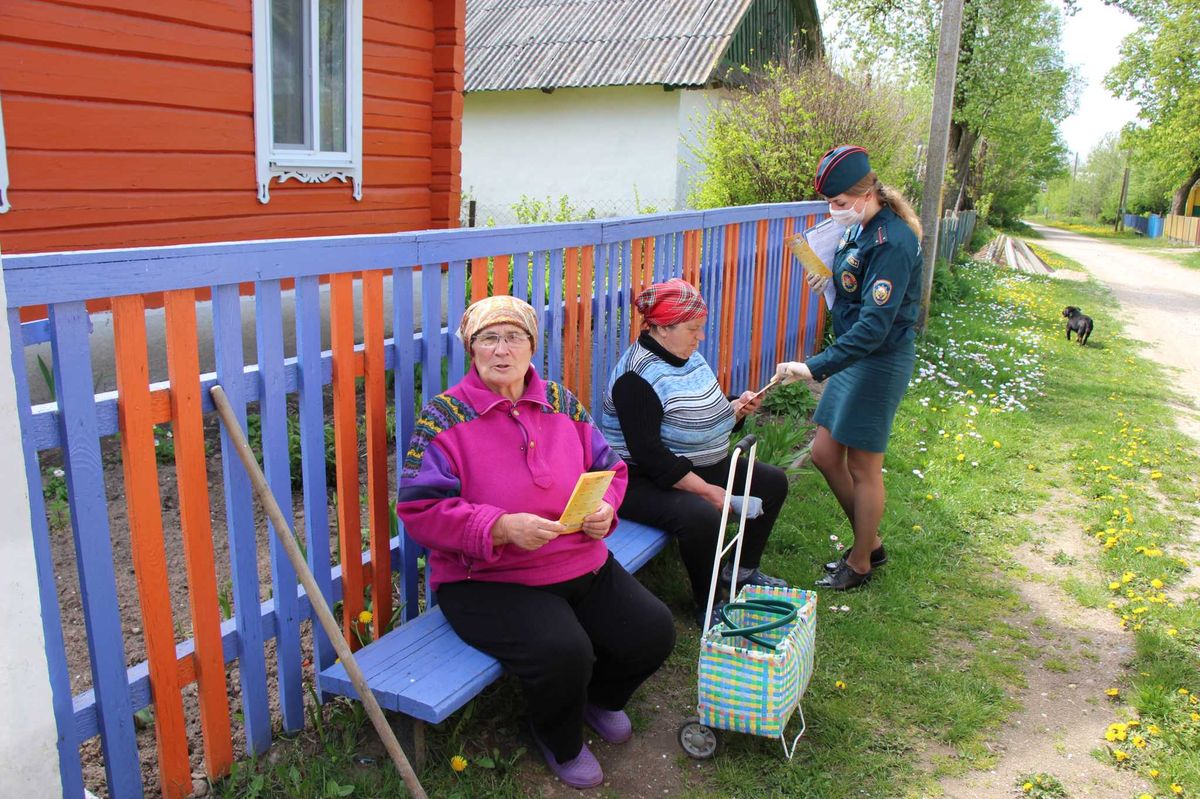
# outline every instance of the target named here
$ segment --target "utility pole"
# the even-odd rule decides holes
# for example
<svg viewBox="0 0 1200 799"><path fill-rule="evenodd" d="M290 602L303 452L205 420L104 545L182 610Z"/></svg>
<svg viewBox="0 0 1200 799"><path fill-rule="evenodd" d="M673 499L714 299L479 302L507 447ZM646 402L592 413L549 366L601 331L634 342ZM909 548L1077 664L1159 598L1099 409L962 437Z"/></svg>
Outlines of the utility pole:
<svg viewBox="0 0 1200 799"><path fill-rule="evenodd" d="M1075 185L1078 166L1079 154L1077 150L1074 155L1074 165L1072 173L1067 211L1068 218L1074 216L1074 201Z"/></svg>
<svg viewBox="0 0 1200 799"><path fill-rule="evenodd" d="M947 156L949 132L952 115L959 45L961 36L963 0L944 0L943 4L932 113L930 122L929 145L921 209L923 268L923 283L920 314L917 320L917 330L924 330L928 320L938 243L939 228L942 210L942 194Z"/></svg>
<svg viewBox="0 0 1200 799"><path fill-rule="evenodd" d="M1130 168L1127 160L1124 172L1123 181L1121 189L1115 223L1114 224L1114 232L1119 232L1123 229L1124 223L1124 217L1130 173Z"/></svg>

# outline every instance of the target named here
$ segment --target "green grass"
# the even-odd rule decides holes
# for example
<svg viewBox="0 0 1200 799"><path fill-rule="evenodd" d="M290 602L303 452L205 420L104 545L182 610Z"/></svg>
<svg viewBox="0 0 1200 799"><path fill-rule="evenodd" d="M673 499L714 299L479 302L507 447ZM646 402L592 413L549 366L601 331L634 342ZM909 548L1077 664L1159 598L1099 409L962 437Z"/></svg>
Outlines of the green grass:
<svg viewBox="0 0 1200 799"><path fill-rule="evenodd" d="M1178 783L1188 796L1200 794L1200 722L1192 720L1200 678L1194 649L1200 641L1200 609L1194 599L1173 604L1152 600L1188 569L1175 552L1175 540L1197 498L1196 457L1173 426L1163 373L1139 357L1134 343L1117 333L1084 349L1061 340L1059 308L1080 296L1104 330L1120 330L1113 299L1094 282L1061 286L1052 280L975 264L939 273L935 313L919 351L918 372L897 418L887 458L888 509L882 526L892 560L865 591L820 598L816 671L803 704L809 730L791 763L780 757L778 741L725 732L715 760L697 766L676 750L668 753L688 796L916 797L936 794L939 777L996 763L988 743L1011 714L1030 659L1041 653L1017 622L1026 613L1017 590L1011 552L1039 540L1033 514L1058 490L1081 498L1074 522L1089 533L1103 577L1067 580L1063 587L1085 607L1112 605L1136 637L1136 656L1130 670L1110 677L1120 697L1109 700L1097 686L1095 701L1110 703L1113 721L1137 717L1158 730L1120 766L1147 776L1162 796ZM216 786L215 795L229 797L324 797L353 785L352 796L405 795L356 705L339 702L321 711L322 726L275 745L273 761L243 762L235 776ZM503 680L428 734L429 762L420 776L431 796L536 797L530 776L542 777L540 759L524 750L522 699L513 680ZM765 558L768 571L807 586L832 553L831 534L848 541L849 531L821 477L810 468L799 472ZM694 697L697 633L681 622L679 645L661 673L635 698L631 714L639 731L665 714L673 726ZM682 570L670 549L638 576L683 618L690 603ZM637 768L612 753L602 760L611 775ZM460 774L450 768L456 754L469 762ZM1067 662L1046 660L1043 667L1065 669ZM1109 761L1108 741L1095 742ZM833 602L850 610L830 612Z"/></svg>

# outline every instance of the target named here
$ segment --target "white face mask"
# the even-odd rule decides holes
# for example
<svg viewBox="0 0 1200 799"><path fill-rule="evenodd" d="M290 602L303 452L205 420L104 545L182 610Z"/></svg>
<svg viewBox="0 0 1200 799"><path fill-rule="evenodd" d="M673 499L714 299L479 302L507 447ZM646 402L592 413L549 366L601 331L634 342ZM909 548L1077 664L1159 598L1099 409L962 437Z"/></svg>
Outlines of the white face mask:
<svg viewBox="0 0 1200 799"><path fill-rule="evenodd" d="M862 208L856 211L853 206L846 209L830 209L830 217L836 222L848 228L862 223L866 211L865 195Z"/></svg>

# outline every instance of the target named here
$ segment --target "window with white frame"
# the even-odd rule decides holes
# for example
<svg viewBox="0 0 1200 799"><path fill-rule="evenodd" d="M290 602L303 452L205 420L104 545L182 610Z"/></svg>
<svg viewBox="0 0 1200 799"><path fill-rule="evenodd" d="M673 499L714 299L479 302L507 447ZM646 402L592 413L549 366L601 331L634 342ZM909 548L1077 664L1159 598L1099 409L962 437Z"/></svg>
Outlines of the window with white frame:
<svg viewBox="0 0 1200 799"><path fill-rule="evenodd" d="M254 33L255 123L258 196L261 203L269 202L269 181L294 179L308 184L336 179L352 183L354 199L362 200L362 0L254 0Z"/></svg>
<svg viewBox="0 0 1200 799"><path fill-rule="evenodd" d="M11 206L8 200L9 177L8 172L2 104L0 102L0 214L5 213L9 210Z"/></svg>

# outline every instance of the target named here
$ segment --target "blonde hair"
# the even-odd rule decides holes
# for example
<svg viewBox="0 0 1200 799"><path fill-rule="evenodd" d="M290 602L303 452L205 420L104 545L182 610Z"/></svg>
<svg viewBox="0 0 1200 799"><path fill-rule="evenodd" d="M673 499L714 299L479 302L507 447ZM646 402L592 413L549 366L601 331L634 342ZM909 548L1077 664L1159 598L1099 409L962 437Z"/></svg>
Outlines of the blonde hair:
<svg viewBox="0 0 1200 799"><path fill-rule="evenodd" d="M862 179L846 190L845 194L853 196L862 196L874 191L879 200L881 205L889 208L904 221L920 240L923 235L922 226L919 218L906 198L898 191L883 184L878 178L875 172L871 171Z"/></svg>

